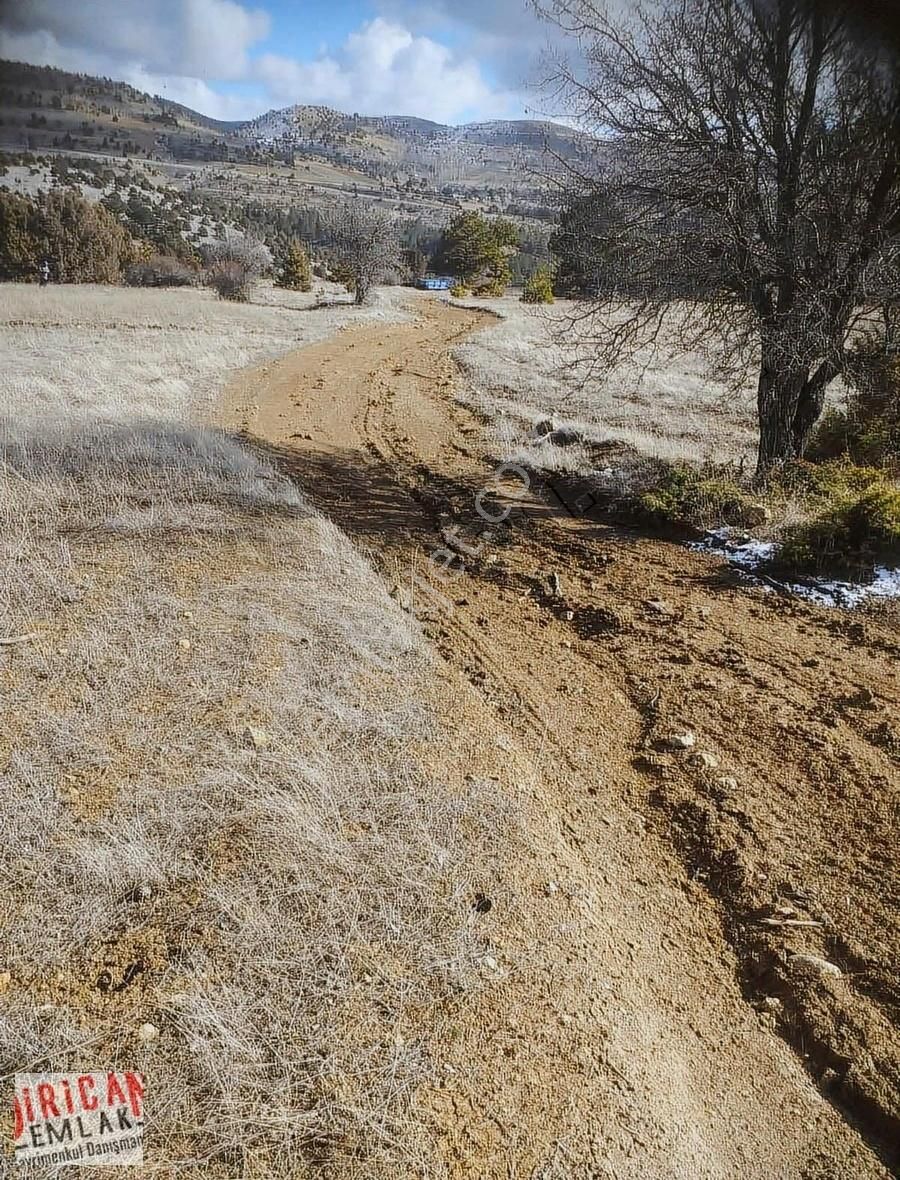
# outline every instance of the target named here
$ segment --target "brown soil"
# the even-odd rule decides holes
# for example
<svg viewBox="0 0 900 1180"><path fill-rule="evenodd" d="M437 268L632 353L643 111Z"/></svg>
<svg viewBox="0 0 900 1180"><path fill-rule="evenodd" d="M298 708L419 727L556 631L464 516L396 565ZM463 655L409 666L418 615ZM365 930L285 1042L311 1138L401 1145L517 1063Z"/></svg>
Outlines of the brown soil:
<svg viewBox="0 0 900 1180"><path fill-rule="evenodd" d="M482 920L496 950L498 981L476 1004L460 1006L457 1039L446 1047L445 1082L421 1095L422 1108L441 1134L449 1174L461 1177L884 1177L900 1160L900 993L896 814L900 744L896 634L887 621L821 608L739 585L720 561L565 510L552 496L524 493L521 478L510 473L498 484L483 425L454 402L454 344L484 322L481 314L422 300L415 324L354 329L238 377L228 392L226 418L294 475L313 501L371 554L408 608L418 615L441 657L431 702L460 737L452 749L422 751L437 773L494 775L526 810L531 860L510 866ZM487 525L475 510L482 489L487 513L514 508L503 524ZM666 739L690 732L697 739L690 750L671 750ZM840 969L832 974L796 955L815 955ZM441 581L452 554L457 580Z"/></svg>

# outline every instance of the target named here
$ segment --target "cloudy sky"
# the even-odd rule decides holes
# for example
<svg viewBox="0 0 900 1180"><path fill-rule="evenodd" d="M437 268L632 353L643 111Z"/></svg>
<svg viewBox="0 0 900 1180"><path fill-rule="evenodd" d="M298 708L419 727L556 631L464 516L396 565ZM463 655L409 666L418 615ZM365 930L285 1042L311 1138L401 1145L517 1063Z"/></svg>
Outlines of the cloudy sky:
<svg viewBox="0 0 900 1180"><path fill-rule="evenodd" d="M541 110L540 96L528 85L538 74L538 58L549 37L549 27L536 18L526 0L88 0L16 0L0 7L0 57L123 79L143 90L164 95L215 117L240 119L294 103L320 103L362 114L408 114L447 122L516 116Z"/></svg>

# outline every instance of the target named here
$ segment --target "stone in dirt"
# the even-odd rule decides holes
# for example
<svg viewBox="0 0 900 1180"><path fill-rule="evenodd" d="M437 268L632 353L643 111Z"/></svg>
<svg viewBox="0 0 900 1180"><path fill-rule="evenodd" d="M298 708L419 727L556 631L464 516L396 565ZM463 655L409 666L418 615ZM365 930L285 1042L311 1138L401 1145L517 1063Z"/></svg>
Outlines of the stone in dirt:
<svg viewBox="0 0 900 1180"><path fill-rule="evenodd" d="M675 610L671 603L660 599L649 599L645 604L650 611L664 617L669 617L675 614Z"/></svg>
<svg viewBox="0 0 900 1180"><path fill-rule="evenodd" d="M819 956L806 953L796 953L790 956L789 964L792 968L798 966L815 972L823 976L841 977L843 973L837 965Z"/></svg>
<svg viewBox="0 0 900 1180"><path fill-rule="evenodd" d="M717 756L707 751L694 751L689 755L689 760L692 764L704 769L716 769L719 765L719 760Z"/></svg>
<svg viewBox="0 0 900 1180"><path fill-rule="evenodd" d="M691 730L682 730L668 733L660 737L657 744L664 748L675 750L691 750L696 744L696 736Z"/></svg>
<svg viewBox="0 0 900 1180"><path fill-rule="evenodd" d="M260 750L265 748L269 745L270 739L269 735L265 729L251 725L247 725L243 732L243 737L246 743L255 749Z"/></svg>

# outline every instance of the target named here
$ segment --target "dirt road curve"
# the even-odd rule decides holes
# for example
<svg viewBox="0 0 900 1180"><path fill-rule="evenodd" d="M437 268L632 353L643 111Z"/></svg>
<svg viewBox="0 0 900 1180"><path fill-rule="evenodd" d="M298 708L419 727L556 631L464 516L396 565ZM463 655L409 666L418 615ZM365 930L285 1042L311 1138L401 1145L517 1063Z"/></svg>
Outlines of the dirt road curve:
<svg viewBox="0 0 900 1180"><path fill-rule="evenodd" d="M419 616L440 655L432 699L459 741L432 759L435 775L494 775L527 815L531 863L511 865L484 920L510 971L475 1005L461 1005L448 1082L422 1096L429 1117L440 1130L449 1175L464 1177L842 1178L889 1176L898 1135L896 826L898 646L888 623L828 612L735 586L715 561L558 511L509 477L500 489L516 506L507 523L488 529L474 505L496 468L482 424L454 402L454 343L488 322L478 313L417 300L417 322L355 329L239 376L228 391L226 417L293 474L315 503L371 554L403 601ZM429 555L441 548L465 571L451 586L429 573ZM665 742L691 731L693 750L671 751ZM447 613L423 583L435 585L453 606ZM483 505L498 516L495 493Z"/></svg>

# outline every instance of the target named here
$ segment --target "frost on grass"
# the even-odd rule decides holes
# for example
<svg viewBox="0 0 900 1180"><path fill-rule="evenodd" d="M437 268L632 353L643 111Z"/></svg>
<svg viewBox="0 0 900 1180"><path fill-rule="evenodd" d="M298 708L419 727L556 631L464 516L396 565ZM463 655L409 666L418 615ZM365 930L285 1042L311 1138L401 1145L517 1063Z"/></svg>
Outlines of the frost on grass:
<svg viewBox="0 0 900 1180"><path fill-rule="evenodd" d="M387 595L367 563L272 470L219 433L138 420L135 424L5 428L0 449L0 635L34 638L0 650L0 689L6 708L0 736L0 973L0 1070L138 1067L150 1078L147 1175L295 1176L312 1166L345 1177L409 1174L433 1157L427 1131L414 1116L415 1087L433 1071L457 1007L478 984L479 940L471 906L516 830L514 817L486 783L455 790L422 769L413 751L437 732L421 701L432 667L417 626ZM161 1034L146 1044L136 1034L148 1022Z"/></svg>

